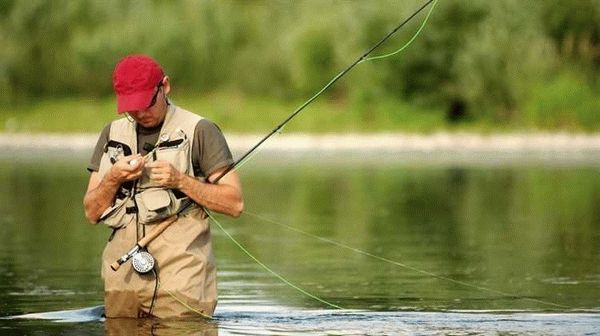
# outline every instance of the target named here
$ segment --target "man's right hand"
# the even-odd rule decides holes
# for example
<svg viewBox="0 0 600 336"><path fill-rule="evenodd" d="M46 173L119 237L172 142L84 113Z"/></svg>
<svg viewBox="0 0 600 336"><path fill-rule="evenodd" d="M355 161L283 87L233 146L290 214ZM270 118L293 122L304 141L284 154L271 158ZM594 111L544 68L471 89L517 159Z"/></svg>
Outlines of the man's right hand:
<svg viewBox="0 0 600 336"><path fill-rule="evenodd" d="M111 178L116 182L120 184L124 182L140 179L143 169L144 165L144 161L143 157L139 153L134 155L126 156L119 160L111 167L110 174Z"/></svg>

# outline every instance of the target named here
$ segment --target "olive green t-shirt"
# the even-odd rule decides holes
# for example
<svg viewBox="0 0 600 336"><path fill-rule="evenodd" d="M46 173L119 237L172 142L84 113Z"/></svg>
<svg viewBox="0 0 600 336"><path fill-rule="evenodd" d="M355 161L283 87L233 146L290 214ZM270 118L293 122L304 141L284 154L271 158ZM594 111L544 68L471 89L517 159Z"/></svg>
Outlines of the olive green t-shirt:
<svg viewBox="0 0 600 336"><path fill-rule="evenodd" d="M192 162L194 170L194 175L198 177L207 177L219 170L234 163L230 150L224 137L217 125L206 119L201 119L196 126L192 143ZM158 139L162 124L152 128L144 128L138 125L137 128L137 135L138 153L144 155L149 151L144 149L144 144L155 144ZM87 168L90 172L99 170L100 163L104 148L109 139L110 129L111 124L107 124L102 131L99 137L89 164Z"/></svg>

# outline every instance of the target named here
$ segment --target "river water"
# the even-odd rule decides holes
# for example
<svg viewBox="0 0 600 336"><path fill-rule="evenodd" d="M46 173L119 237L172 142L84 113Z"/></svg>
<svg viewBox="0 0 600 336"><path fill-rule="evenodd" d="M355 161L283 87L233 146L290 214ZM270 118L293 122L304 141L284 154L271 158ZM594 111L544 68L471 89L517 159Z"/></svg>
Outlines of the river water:
<svg viewBox="0 0 600 336"><path fill-rule="evenodd" d="M241 169L247 212L237 220L218 215L216 219L226 232L213 222L214 247L218 263L220 300L214 320L102 320L102 285L99 274L100 255L110 230L85 223L81 203L89 174L85 171L87 152L16 153L0 152L0 285L0 335L84 334L307 335L600 335L600 165L595 160L518 157L470 157L460 161L439 156L415 159L409 152L399 155L343 154L306 155L262 153ZM228 234L265 266L258 265L229 238ZM342 307L338 310L323 302Z"/></svg>

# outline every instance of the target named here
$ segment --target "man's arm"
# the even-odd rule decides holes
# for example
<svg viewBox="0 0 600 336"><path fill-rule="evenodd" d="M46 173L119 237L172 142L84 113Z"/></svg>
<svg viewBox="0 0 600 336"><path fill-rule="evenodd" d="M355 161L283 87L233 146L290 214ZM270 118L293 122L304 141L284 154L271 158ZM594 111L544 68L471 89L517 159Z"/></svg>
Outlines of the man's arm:
<svg viewBox="0 0 600 336"><path fill-rule="evenodd" d="M241 184L238 175L236 171L231 171L215 184L201 181L189 175L177 171L172 165L165 161L158 160L146 166L151 168L150 177L153 181L164 187L169 188L177 189L184 193L194 201L199 204L211 210L238 218L242 212L244 207ZM225 167L209 175L209 181L217 178L228 167Z"/></svg>
<svg viewBox="0 0 600 336"><path fill-rule="evenodd" d="M92 224L96 224L105 210L112 205L116 194L121 184L124 182L138 179L141 175L144 162L139 154L123 158L115 163L107 173L101 179L97 172L92 172L88 184L87 190L84 197L83 203L86 217ZM136 164L132 165L128 162L135 160Z"/></svg>

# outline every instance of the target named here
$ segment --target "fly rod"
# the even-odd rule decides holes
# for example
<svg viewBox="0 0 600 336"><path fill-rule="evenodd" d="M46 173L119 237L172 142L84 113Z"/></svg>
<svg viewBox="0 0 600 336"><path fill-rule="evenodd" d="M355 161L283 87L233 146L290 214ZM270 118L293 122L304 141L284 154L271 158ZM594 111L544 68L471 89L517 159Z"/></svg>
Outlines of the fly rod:
<svg viewBox="0 0 600 336"><path fill-rule="evenodd" d="M362 61L367 60L367 56L379 47L424 9L429 5L436 0L429 0L417 10L393 29L380 40L357 59L337 75L319 91L300 106L255 145L219 175L212 183L218 182L221 178L234 169L254 152L259 147L266 141L276 133L277 133L288 123L325 91Z"/></svg>
<svg viewBox="0 0 600 336"><path fill-rule="evenodd" d="M266 141L279 131L325 91L357 65L364 61L369 60L368 56L379 47L430 4L438 1L436 0L429 0L398 25L364 53L327 83L324 87L296 109L270 132L259 141L249 150L237 160L223 171L215 180L211 181L207 179L207 183L215 184L226 175L242 163ZM154 265L154 260L149 253L144 251L145 247L168 227L176 221L178 215L174 215L157 225L149 234L138 241L134 247L111 265L111 267L114 271L118 270L121 265L133 257L134 259L134 267L139 264L141 270L152 269ZM427 17L420 29L406 45L394 53L373 57L373 59L387 57L395 54L412 42L423 26L427 19ZM189 202L180 212L180 213L189 207L194 202ZM141 271L136 268L137 272L146 273ZM203 210L208 213L208 209ZM431 13L432 7L429 13Z"/></svg>

